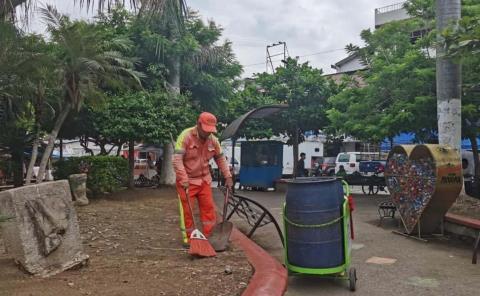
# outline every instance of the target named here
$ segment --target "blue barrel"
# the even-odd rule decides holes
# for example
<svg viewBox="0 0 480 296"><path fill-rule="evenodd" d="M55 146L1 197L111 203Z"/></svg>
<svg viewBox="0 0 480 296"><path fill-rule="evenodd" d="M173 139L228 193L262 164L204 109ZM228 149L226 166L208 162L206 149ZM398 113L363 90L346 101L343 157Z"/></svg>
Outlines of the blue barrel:
<svg viewBox="0 0 480 296"><path fill-rule="evenodd" d="M342 208L344 197L343 189L341 181L335 178L298 178L288 182L287 189L285 211L286 242L288 263L297 267L312 268L330 268L343 265L345 261L344 250Z"/></svg>

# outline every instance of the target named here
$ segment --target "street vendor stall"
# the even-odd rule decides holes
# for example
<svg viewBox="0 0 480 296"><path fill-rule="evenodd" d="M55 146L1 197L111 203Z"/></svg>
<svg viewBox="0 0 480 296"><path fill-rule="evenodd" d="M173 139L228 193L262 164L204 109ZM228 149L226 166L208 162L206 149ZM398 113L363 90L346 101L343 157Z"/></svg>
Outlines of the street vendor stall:
<svg viewBox="0 0 480 296"><path fill-rule="evenodd" d="M261 188L263 189L274 188L276 180L280 179L282 175L283 151L283 143L278 141L250 141L241 143L241 158L240 181L240 188Z"/></svg>

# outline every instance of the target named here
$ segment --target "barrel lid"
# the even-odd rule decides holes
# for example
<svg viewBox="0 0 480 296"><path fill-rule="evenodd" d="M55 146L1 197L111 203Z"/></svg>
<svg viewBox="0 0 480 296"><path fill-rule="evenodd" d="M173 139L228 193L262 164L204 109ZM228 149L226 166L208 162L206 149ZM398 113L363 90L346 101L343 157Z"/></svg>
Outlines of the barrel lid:
<svg viewBox="0 0 480 296"><path fill-rule="evenodd" d="M301 184L323 183L334 182L340 180L340 178L332 177L297 177L299 178L292 179L288 179L287 178L286 183Z"/></svg>

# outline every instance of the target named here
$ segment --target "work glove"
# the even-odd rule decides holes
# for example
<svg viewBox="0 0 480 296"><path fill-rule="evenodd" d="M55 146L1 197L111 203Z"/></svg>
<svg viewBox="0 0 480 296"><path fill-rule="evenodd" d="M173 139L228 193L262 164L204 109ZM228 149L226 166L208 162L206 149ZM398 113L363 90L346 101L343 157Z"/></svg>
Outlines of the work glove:
<svg viewBox="0 0 480 296"><path fill-rule="evenodd" d="M233 185L233 181L232 177L227 177L225 181L225 185L227 188L232 189Z"/></svg>
<svg viewBox="0 0 480 296"><path fill-rule="evenodd" d="M189 188L189 182L184 182L180 185L186 190Z"/></svg>

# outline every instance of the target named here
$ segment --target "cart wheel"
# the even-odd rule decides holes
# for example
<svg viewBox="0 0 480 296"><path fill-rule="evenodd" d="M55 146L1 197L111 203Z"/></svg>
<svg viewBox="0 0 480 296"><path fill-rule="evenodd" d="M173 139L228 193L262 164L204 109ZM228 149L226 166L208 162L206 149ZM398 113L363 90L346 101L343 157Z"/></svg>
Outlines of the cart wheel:
<svg viewBox="0 0 480 296"><path fill-rule="evenodd" d="M350 268L349 271L349 285L350 291L355 291L356 289L356 283L357 279L356 274L356 269L354 268Z"/></svg>

